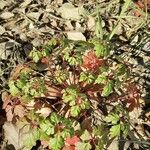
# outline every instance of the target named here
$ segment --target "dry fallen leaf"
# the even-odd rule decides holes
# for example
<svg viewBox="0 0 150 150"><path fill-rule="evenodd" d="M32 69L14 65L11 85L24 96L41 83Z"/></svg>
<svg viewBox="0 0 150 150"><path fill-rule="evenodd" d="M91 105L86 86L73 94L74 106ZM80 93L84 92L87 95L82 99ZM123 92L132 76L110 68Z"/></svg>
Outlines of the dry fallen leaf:
<svg viewBox="0 0 150 150"><path fill-rule="evenodd" d="M75 6L70 3L64 3L58 10L58 11L61 15L62 18L66 19L77 20L81 19L82 15L84 16L85 12L84 8L82 7L73 7Z"/></svg>
<svg viewBox="0 0 150 150"><path fill-rule="evenodd" d="M5 41L4 43L0 43L0 59L2 59L6 60L11 53L11 51L6 51L5 46Z"/></svg>
<svg viewBox="0 0 150 150"><path fill-rule="evenodd" d="M33 1L31 0L24 0L24 1L21 5L21 7L26 7Z"/></svg>
<svg viewBox="0 0 150 150"><path fill-rule="evenodd" d="M7 2L3 0L0 0L0 10L4 8L6 5L7 7Z"/></svg>
<svg viewBox="0 0 150 150"><path fill-rule="evenodd" d="M1 14L0 17L3 19L9 19L15 16L14 15L14 14L10 12L5 12Z"/></svg>
<svg viewBox="0 0 150 150"><path fill-rule="evenodd" d="M89 16L88 19L87 25L89 30L91 31L95 31L95 21L94 17Z"/></svg>
<svg viewBox="0 0 150 150"><path fill-rule="evenodd" d="M16 105L14 109L15 116L16 115L20 116L18 117L23 117L25 114L25 108L21 105Z"/></svg>
<svg viewBox="0 0 150 150"><path fill-rule="evenodd" d="M26 15L31 19L36 20L38 20L41 14L40 12L31 12Z"/></svg>
<svg viewBox="0 0 150 150"><path fill-rule="evenodd" d="M5 28L0 25L0 35L1 35L5 32Z"/></svg>
<svg viewBox="0 0 150 150"><path fill-rule="evenodd" d="M26 124L26 125L22 123L18 123L15 125L9 122L5 122L4 127L3 125L5 141L9 142L6 144L12 144L15 148L16 150L23 149L24 145L24 142L29 133L30 132L32 132L29 129L29 125Z"/></svg>
<svg viewBox="0 0 150 150"><path fill-rule="evenodd" d="M43 107L45 108L41 108L40 110L36 111L36 113L41 113L39 114L45 118L48 117L51 112L51 109L47 107Z"/></svg>
<svg viewBox="0 0 150 150"><path fill-rule="evenodd" d="M67 32L68 39L77 41L78 40L86 41L86 39L84 35L80 32Z"/></svg>
<svg viewBox="0 0 150 150"><path fill-rule="evenodd" d="M12 110L13 112L12 107L13 106L7 105L6 110L5 108L6 113L7 121L12 121L13 117L14 116Z"/></svg>

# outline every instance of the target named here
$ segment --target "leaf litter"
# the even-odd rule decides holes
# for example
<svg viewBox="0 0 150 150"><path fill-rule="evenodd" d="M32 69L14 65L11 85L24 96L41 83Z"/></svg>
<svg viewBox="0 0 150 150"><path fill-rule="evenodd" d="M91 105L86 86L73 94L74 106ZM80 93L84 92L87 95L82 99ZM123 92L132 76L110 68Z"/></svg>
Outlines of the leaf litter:
<svg viewBox="0 0 150 150"><path fill-rule="evenodd" d="M60 36L67 35L69 39L76 40L81 40L86 41L87 37L86 38L87 33L92 35L91 32L95 31L95 20L97 19L94 15L95 6L89 2L89 5L81 1L76 1L76 4L72 3L65 3L61 0L56 1L58 2L53 2L45 0L43 2L39 1L35 2L35 3L31 0L19 1L19 2L11 0L4 1L2 0L0 2L0 49L1 47L0 55L0 59L4 61L5 59L7 65L15 66L18 62L18 57L22 56L21 62L23 62L26 57L25 52L21 49L28 44L32 44L36 48L46 43L47 40L54 36ZM100 1L100 11L103 12L107 11L110 12L106 14L106 19L104 14L103 15L102 21L106 22L104 28L108 25L106 21L107 19L109 23L107 29L104 29L104 33L109 34L110 30L116 25L119 19L120 22L112 33L110 37L117 35L121 38L121 36L130 41L130 37L135 34L136 36L136 31L142 27L145 18L141 16L140 19L134 15L132 18L128 17L123 18L124 9L123 11L118 17L118 9L120 4L117 2L114 8L115 2L111 3L103 1ZM11 124L6 122L4 126L5 136L9 143L14 145L18 149L19 144L15 142L21 139L16 139L18 136L18 129ZM11 41L15 43L16 47L16 52L11 49L11 53L5 49L6 43ZM23 116L24 112L22 106L18 105L14 112L20 116ZM42 115L46 116L50 110L42 109L39 111ZM131 114L131 119L133 116L133 124L135 124L135 116L140 116L135 110L135 114ZM142 132L140 134L143 138L147 139L145 136L145 132L143 127L141 127ZM138 123L139 126L143 126L143 120L139 118ZM89 12L85 9L85 5L91 7ZM127 10L129 11L128 15L131 15L135 12ZM14 59L13 63L8 60L9 58ZM112 13L112 15L107 18L107 14ZM82 32L77 30L82 27ZM9 110L10 115L10 121L12 116L10 111ZM140 132L135 128L136 132ZM141 107L139 111L142 112ZM87 14L91 12L91 15ZM8 110L12 109L8 107ZM70 149L74 149L71 146ZM147 118L150 116L148 114ZM137 43L137 40L134 42ZM68 22L66 25L66 21ZM11 72L7 72L7 74ZM136 136L138 137L138 133Z"/></svg>

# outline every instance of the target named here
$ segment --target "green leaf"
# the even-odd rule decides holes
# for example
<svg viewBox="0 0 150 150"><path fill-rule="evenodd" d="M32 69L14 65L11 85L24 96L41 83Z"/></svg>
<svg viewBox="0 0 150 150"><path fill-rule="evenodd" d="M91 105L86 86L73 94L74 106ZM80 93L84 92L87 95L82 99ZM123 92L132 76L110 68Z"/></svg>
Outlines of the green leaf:
<svg viewBox="0 0 150 150"><path fill-rule="evenodd" d="M128 123L123 123L122 121L121 126L121 130L123 133L123 134L125 138L128 134L130 127Z"/></svg>
<svg viewBox="0 0 150 150"><path fill-rule="evenodd" d="M117 74L118 76L123 75L126 73L126 69L124 64L120 64L118 65Z"/></svg>
<svg viewBox="0 0 150 150"><path fill-rule="evenodd" d="M56 46L58 42L56 38L53 38L48 42L48 46Z"/></svg>
<svg viewBox="0 0 150 150"><path fill-rule="evenodd" d="M102 96L106 97L109 96L110 92L111 94L113 90L114 82L111 80L108 81L108 82L104 87L102 92Z"/></svg>
<svg viewBox="0 0 150 150"><path fill-rule="evenodd" d="M89 74L88 79L87 77L87 81L89 84L94 82L95 78L92 74Z"/></svg>
<svg viewBox="0 0 150 150"><path fill-rule="evenodd" d="M91 137L90 133L86 130L84 132L80 137L83 141L87 141L91 139Z"/></svg>
<svg viewBox="0 0 150 150"><path fill-rule="evenodd" d="M72 106L70 110L71 116L75 117L79 115L80 111L80 107L78 106Z"/></svg>
<svg viewBox="0 0 150 150"><path fill-rule="evenodd" d="M42 57L42 53L41 52L36 50L32 50L29 55L29 57L31 57L32 58L34 62L38 62Z"/></svg>
<svg viewBox="0 0 150 150"><path fill-rule="evenodd" d="M79 80L79 82L85 81L90 84L90 83L94 82L95 79L94 75L93 75L90 73L85 72L81 72Z"/></svg>
<svg viewBox="0 0 150 150"><path fill-rule="evenodd" d="M16 83L17 87L21 89L26 85L26 80L20 80L22 79L16 81Z"/></svg>
<svg viewBox="0 0 150 150"><path fill-rule="evenodd" d="M107 79L106 76L101 74L102 75L98 75L97 80L96 78L95 83L100 84L104 84L105 83Z"/></svg>
<svg viewBox="0 0 150 150"><path fill-rule="evenodd" d="M102 138L98 140L98 144L96 146L95 150L104 150L104 145L105 145L107 141L104 139ZM108 135L107 134L107 136L108 136Z"/></svg>
<svg viewBox="0 0 150 150"><path fill-rule="evenodd" d="M60 150L64 145L64 141L62 137L60 136L55 136L54 138L50 138L49 143L49 148L53 150Z"/></svg>
<svg viewBox="0 0 150 150"><path fill-rule="evenodd" d="M20 91L16 86L14 82L15 81L10 81L9 84L9 90L12 96L17 96L20 92Z"/></svg>
<svg viewBox="0 0 150 150"><path fill-rule="evenodd" d="M30 83L26 84L22 89L22 91L26 94L24 95L28 95L30 93L30 89L31 87Z"/></svg>
<svg viewBox="0 0 150 150"><path fill-rule="evenodd" d="M71 65L77 65L82 63L82 57L81 52L75 52L75 50L71 50L71 47L73 49L72 45L69 49L68 46L65 50L64 48L64 57L63 55L64 60L65 60ZM72 54L73 53L75 54Z"/></svg>
<svg viewBox="0 0 150 150"><path fill-rule="evenodd" d="M64 139L71 136L74 132L73 128L69 129L65 129L61 132L60 136L61 135Z"/></svg>
<svg viewBox="0 0 150 150"><path fill-rule="evenodd" d="M108 49L102 42L96 41L94 43L95 47L94 47L96 55L98 56L96 57L105 57L109 54L109 50Z"/></svg>
<svg viewBox="0 0 150 150"><path fill-rule="evenodd" d="M120 124L116 124L118 125L113 125L110 129L110 136L113 137L121 135L120 134L121 127Z"/></svg>
<svg viewBox="0 0 150 150"><path fill-rule="evenodd" d="M102 124L98 126L96 126L93 128L93 132L95 136L100 136L100 137L104 134L104 130L107 131L107 130L103 124Z"/></svg>
<svg viewBox="0 0 150 150"><path fill-rule="evenodd" d="M92 147L89 142L87 143L82 142L78 142L76 145L76 149L79 150L91 150Z"/></svg>
<svg viewBox="0 0 150 150"><path fill-rule="evenodd" d="M49 56L49 55L51 52L52 51L50 46L48 46L41 52L43 57Z"/></svg>
<svg viewBox="0 0 150 150"><path fill-rule="evenodd" d="M40 127L42 131L43 131L48 135L54 134L54 127L49 120L44 120L44 121L40 123Z"/></svg>
<svg viewBox="0 0 150 150"><path fill-rule="evenodd" d="M73 87L69 87L65 89L63 93L63 97L62 98L65 103L67 103L71 101L75 101L78 95L77 94L77 89Z"/></svg>
<svg viewBox="0 0 150 150"><path fill-rule="evenodd" d="M58 83L61 84L66 81L69 75L68 72L67 72L63 70L56 70L54 74L55 77Z"/></svg>
<svg viewBox="0 0 150 150"><path fill-rule="evenodd" d="M81 108L84 109L89 109L90 105L89 101L87 100L89 99L84 99L80 105Z"/></svg>
<svg viewBox="0 0 150 150"><path fill-rule="evenodd" d="M117 124L117 123L120 119L119 115L114 113L110 114L105 118L106 123L107 122L111 122L113 124Z"/></svg>
<svg viewBox="0 0 150 150"><path fill-rule="evenodd" d="M63 95L63 98L62 98L65 103L67 103L71 101L75 101L76 100L76 96L74 95L67 95L65 92Z"/></svg>
<svg viewBox="0 0 150 150"><path fill-rule="evenodd" d="M56 124L60 121L60 115L59 117L56 113L52 113L50 117L51 121Z"/></svg>
<svg viewBox="0 0 150 150"><path fill-rule="evenodd" d="M48 141L49 139L49 135L47 134L42 130L40 130L40 140L43 140Z"/></svg>
<svg viewBox="0 0 150 150"><path fill-rule="evenodd" d="M104 66L100 67L100 69L101 73L106 72L108 72L109 71L109 67L107 66Z"/></svg>
<svg viewBox="0 0 150 150"><path fill-rule="evenodd" d="M85 72L81 72L79 80L79 82L86 81L87 77L87 74Z"/></svg>
<svg viewBox="0 0 150 150"><path fill-rule="evenodd" d="M76 101L70 101L69 106L74 106L76 103Z"/></svg>
<svg viewBox="0 0 150 150"><path fill-rule="evenodd" d="M40 96L40 93L37 92L36 89L30 89L30 92L31 96L36 97Z"/></svg>
<svg viewBox="0 0 150 150"><path fill-rule="evenodd" d="M121 87L121 83L123 83L117 78L116 77L115 84L115 88L118 89Z"/></svg>
<svg viewBox="0 0 150 150"><path fill-rule="evenodd" d="M36 145L36 141L40 139L40 131L37 129L33 129L35 130L31 130L30 134L29 132L27 138L25 140L25 147L30 149L34 146Z"/></svg>

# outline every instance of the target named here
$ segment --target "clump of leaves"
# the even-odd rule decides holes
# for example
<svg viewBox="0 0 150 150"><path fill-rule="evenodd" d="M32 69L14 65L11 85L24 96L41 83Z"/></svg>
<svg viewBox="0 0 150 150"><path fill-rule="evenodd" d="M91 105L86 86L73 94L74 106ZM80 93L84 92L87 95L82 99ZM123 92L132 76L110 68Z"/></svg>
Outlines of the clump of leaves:
<svg viewBox="0 0 150 150"><path fill-rule="evenodd" d="M17 66L12 73L9 82L9 92L3 96L3 107L6 111L7 119L14 122L26 120L30 126L31 132L29 135L30 141L26 140L26 145L30 150L34 144L35 145L37 140L40 140L43 147L47 147L52 150L67 149L72 150L77 149L86 150L95 149L100 150L104 149L113 137L127 135L129 128L129 123L128 111L132 111L134 108L139 106L139 102L140 94L139 89L130 76L131 67L119 59L116 62L109 57L109 53L111 47L108 42L95 39L87 42L79 41L72 41L65 39L51 39L46 46L39 50L32 50L29 56L30 61L22 65ZM103 116L100 124L95 124L93 121L92 115L96 110ZM88 118L92 118L87 121Z"/></svg>
<svg viewBox="0 0 150 150"><path fill-rule="evenodd" d="M111 125L110 132L110 136L113 137L119 136L122 135L125 137L127 136L129 129L129 116L128 112L123 109L122 107L118 106L115 110L115 111L109 114L105 119L106 122L110 125Z"/></svg>

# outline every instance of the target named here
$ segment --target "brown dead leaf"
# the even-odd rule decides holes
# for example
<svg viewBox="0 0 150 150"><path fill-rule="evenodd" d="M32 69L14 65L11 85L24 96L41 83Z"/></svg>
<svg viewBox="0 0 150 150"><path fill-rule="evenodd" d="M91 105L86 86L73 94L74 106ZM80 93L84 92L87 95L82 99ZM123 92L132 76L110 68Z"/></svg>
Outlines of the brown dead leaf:
<svg viewBox="0 0 150 150"><path fill-rule="evenodd" d="M28 66L20 64L11 72L10 79L11 80L16 80L19 76L21 71L23 71L27 72L31 70Z"/></svg>
<svg viewBox="0 0 150 150"><path fill-rule="evenodd" d="M15 115L16 115L22 118L25 114L25 108L21 105L16 105L14 109L14 111Z"/></svg>
<svg viewBox="0 0 150 150"><path fill-rule="evenodd" d="M44 96L45 98L45 96L49 98L55 99L56 97L60 97L61 96L61 92L59 88L54 87L47 85L46 86L47 92Z"/></svg>
<svg viewBox="0 0 150 150"><path fill-rule="evenodd" d="M11 80L16 80L20 74L20 72L24 67L24 66L20 64L11 72L10 79Z"/></svg>
<svg viewBox="0 0 150 150"><path fill-rule="evenodd" d="M8 105L7 106L5 110L6 112L7 121L12 121L14 115L13 114L12 110L12 106Z"/></svg>
<svg viewBox="0 0 150 150"><path fill-rule="evenodd" d="M12 96L7 93L8 92L3 92L2 95L3 105L3 109L5 109L10 101L11 101Z"/></svg>

